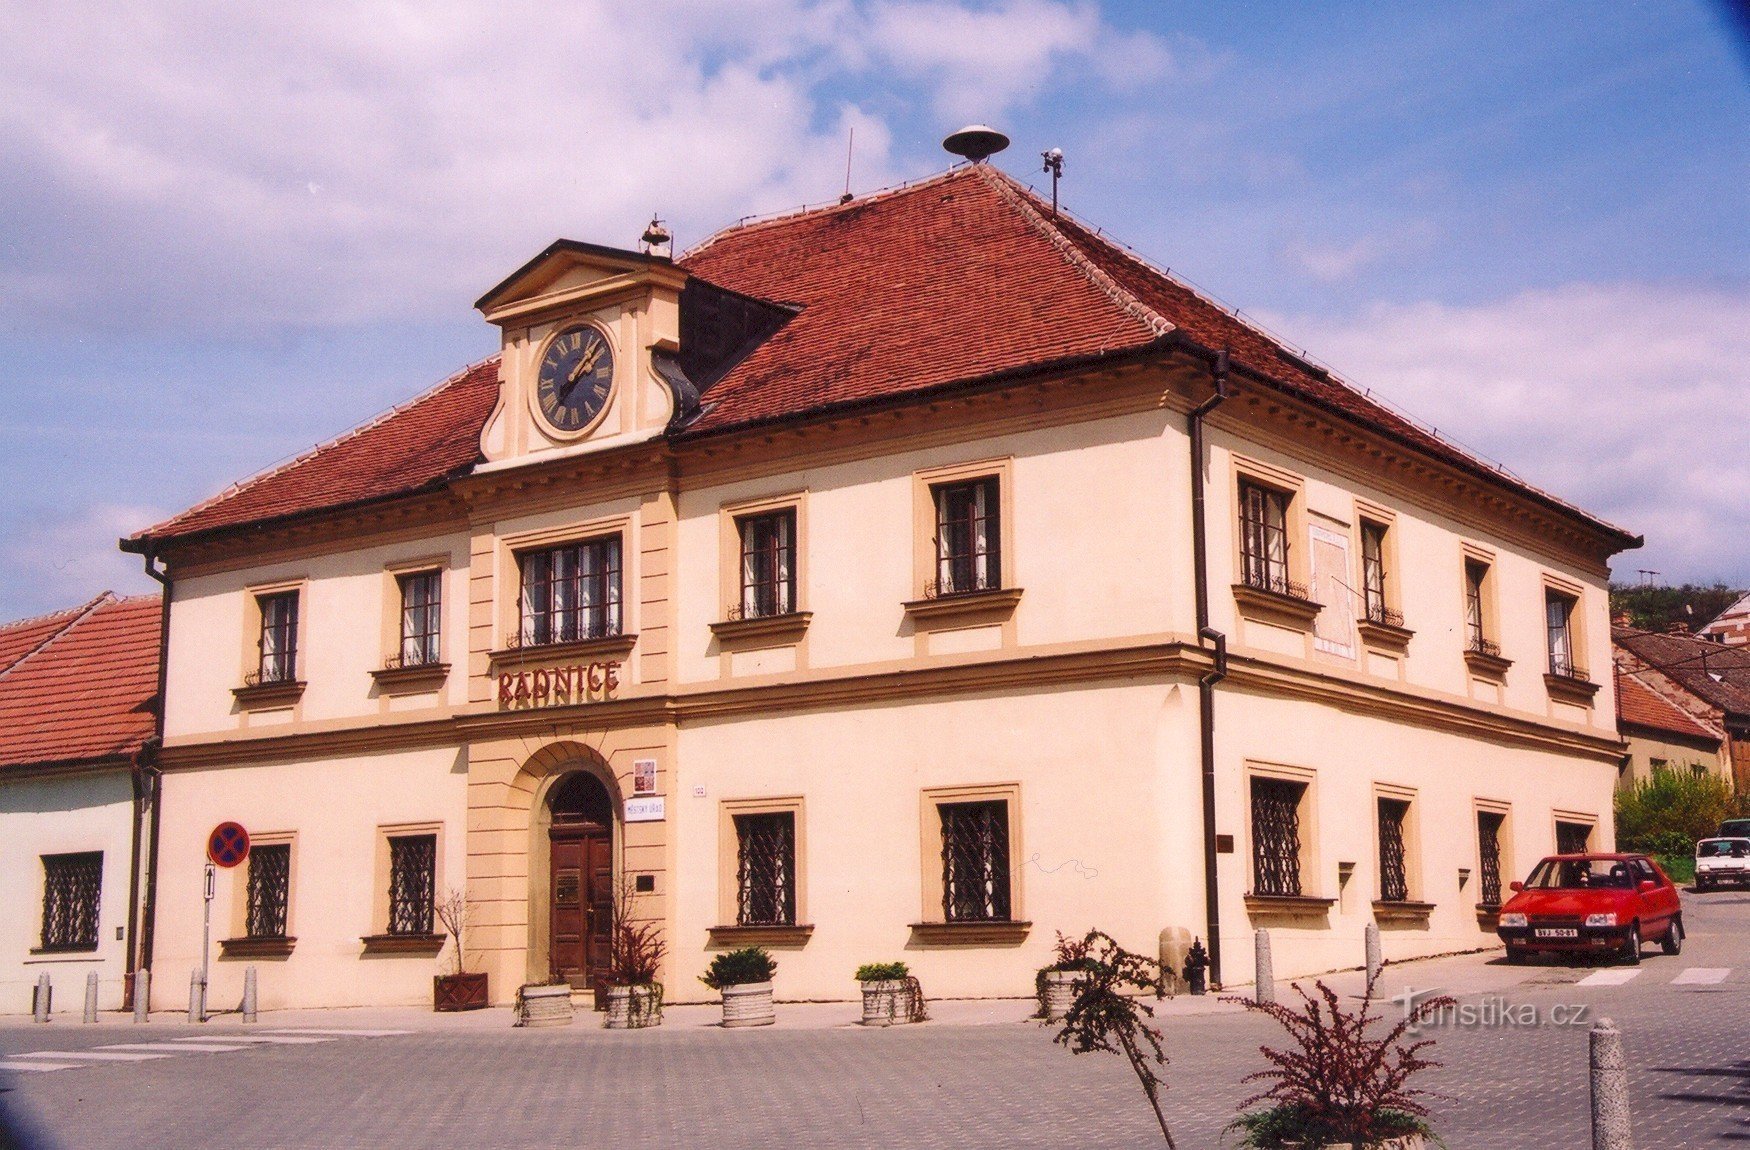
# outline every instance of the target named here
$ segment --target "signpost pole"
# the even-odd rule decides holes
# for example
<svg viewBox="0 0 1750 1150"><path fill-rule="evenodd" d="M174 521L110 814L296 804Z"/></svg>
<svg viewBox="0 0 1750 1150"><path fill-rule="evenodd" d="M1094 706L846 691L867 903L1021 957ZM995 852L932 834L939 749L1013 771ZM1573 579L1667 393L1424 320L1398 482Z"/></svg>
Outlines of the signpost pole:
<svg viewBox="0 0 1750 1150"><path fill-rule="evenodd" d="M210 860L204 867L204 903L202 956L200 976L199 1007L199 1021L203 1022L207 1021L207 992L208 988L211 914L216 882L216 868Z"/></svg>

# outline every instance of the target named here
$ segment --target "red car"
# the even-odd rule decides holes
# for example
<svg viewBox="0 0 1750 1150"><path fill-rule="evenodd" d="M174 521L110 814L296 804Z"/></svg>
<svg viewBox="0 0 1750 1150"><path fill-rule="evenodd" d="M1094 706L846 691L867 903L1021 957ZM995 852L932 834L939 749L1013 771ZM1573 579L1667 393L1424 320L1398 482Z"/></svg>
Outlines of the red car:
<svg viewBox="0 0 1750 1150"><path fill-rule="evenodd" d="M1657 940L1668 956L1681 952L1684 934L1679 893L1667 875L1648 856L1631 854L1577 854L1546 857L1534 868L1526 882L1512 882L1513 896L1500 908L1496 932L1505 944L1509 962L1523 962L1531 953L1614 953L1627 963L1639 963L1642 943Z"/></svg>

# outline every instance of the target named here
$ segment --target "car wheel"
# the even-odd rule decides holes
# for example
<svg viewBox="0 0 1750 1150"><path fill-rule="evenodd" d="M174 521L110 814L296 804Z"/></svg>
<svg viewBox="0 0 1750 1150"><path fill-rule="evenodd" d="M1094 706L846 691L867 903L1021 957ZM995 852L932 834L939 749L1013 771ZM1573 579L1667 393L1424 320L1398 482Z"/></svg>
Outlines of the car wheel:
<svg viewBox="0 0 1750 1150"><path fill-rule="evenodd" d="M1675 956L1681 953L1684 937L1684 931L1680 917L1674 917L1669 924L1665 937L1661 941L1661 948L1664 954L1671 956Z"/></svg>
<svg viewBox="0 0 1750 1150"><path fill-rule="evenodd" d="M1636 965L1641 962L1641 936L1639 927L1637 923L1631 925L1620 956L1622 961L1627 964Z"/></svg>
<svg viewBox="0 0 1750 1150"><path fill-rule="evenodd" d="M1523 947L1507 946L1506 951L1506 958L1508 963L1514 965L1523 965L1529 963L1531 955L1529 950Z"/></svg>
<svg viewBox="0 0 1750 1150"><path fill-rule="evenodd" d="M1705 892L1709 890L1712 884L1710 880L1698 877L1695 882L1695 887L1698 892Z"/></svg>

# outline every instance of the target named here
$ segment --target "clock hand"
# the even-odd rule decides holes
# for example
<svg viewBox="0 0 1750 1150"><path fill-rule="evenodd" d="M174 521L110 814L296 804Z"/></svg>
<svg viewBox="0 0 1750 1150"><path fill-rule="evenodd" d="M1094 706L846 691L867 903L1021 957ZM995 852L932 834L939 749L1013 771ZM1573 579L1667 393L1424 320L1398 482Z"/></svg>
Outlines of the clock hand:
<svg viewBox="0 0 1750 1150"><path fill-rule="evenodd" d="M592 374L605 348L605 343L597 342L580 358L578 363L569 374L567 383L575 385L582 376Z"/></svg>

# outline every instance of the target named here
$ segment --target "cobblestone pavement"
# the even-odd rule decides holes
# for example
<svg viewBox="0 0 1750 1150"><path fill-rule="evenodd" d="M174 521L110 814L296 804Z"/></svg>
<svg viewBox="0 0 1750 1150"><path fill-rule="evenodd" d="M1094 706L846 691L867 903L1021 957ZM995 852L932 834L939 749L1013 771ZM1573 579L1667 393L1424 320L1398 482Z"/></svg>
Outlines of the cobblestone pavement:
<svg viewBox="0 0 1750 1150"><path fill-rule="evenodd" d="M439 1018L412 1010L278 1013L247 1029L231 1019L191 1028L159 1015L150 1025L0 1022L0 1111L12 1125L11 1144L30 1147L520 1147L636 1145L644 1147L1136 1147L1161 1144L1140 1090L1120 1057L1071 1056L1012 1002L936 1004L934 1023L881 1031L846 1025L858 1008L850 1004L781 1006L782 1026L730 1032L709 1025L713 1007L672 1008L662 1029L629 1034L602 1032L585 1019L569 1029L511 1030L504 1010ZM1650 946L1641 968L1539 966L1519 969L1478 955L1405 965L1390 972L1391 990L1445 986L1478 1011L1514 1011L1513 1025L1444 1025L1431 1029L1443 1067L1427 1075L1437 1127L1454 1150L1588 1145L1587 1025L1605 1015L1622 1026L1629 1054L1637 1147L1676 1150L1750 1140L1750 893L1685 897L1690 935L1684 955L1670 959ZM1166 1106L1181 1148L1217 1147L1263 1042L1277 1041L1274 1024L1212 1000L1179 998L1161 1010L1171 1059ZM1551 1025L1551 1009L1584 1007L1579 1025ZM1343 991L1359 987L1353 973L1331 980ZM1522 1024L1532 1008L1542 1024Z"/></svg>

